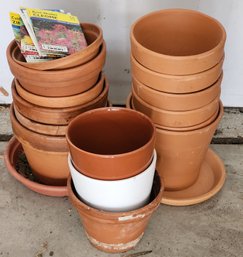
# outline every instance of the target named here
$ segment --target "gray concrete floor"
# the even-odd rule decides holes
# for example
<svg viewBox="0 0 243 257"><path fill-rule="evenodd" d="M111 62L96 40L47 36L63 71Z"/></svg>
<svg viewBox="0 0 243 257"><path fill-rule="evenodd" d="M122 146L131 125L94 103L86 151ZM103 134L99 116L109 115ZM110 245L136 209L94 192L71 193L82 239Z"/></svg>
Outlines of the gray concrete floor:
<svg viewBox="0 0 243 257"><path fill-rule="evenodd" d="M0 142L0 256L7 257L40 257L55 256L59 257L112 256L122 256L131 257L142 256L138 253L145 251L153 251L145 256L152 257L164 256L175 257L224 257L243 256L243 145L212 145L212 147L224 161L227 172L226 182L222 190L213 198L203 203L188 207L176 207L161 205L151 220L143 238L134 250L121 254L106 254L95 249L88 242L76 211L72 207L67 198L55 198L40 195L31 191L15 180L6 170L3 159L3 151L7 142Z"/></svg>

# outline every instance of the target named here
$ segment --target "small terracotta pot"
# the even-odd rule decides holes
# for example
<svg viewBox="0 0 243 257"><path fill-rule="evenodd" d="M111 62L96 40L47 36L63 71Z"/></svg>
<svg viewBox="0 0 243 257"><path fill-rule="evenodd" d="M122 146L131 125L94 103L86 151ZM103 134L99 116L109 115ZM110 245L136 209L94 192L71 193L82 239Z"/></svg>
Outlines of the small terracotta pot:
<svg viewBox="0 0 243 257"><path fill-rule="evenodd" d="M31 69L42 70L55 70L71 68L77 66L84 64L89 61L93 59L98 53L100 47L103 41L103 34L101 28L95 24L89 23L82 23L81 26L85 36L88 46L80 51L68 56L64 57L58 59L45 62L35 63L27 63L24 58L22 54L20 53L20 49L17 47L13 50L12 55L14 61L21 65Z"/></svg>
<svg viewBox="0 0 243 257"><path fill-rule="evenodd" d="M25 100L36 105L51 108L65 108L72 107L85 104L91 101L97 97L102 91L105 77L102 74L101 76L97 82L93 87L82 93L70 96L62 97L54 97L40 96L32 93L23 88L20 84L16 78L15 80L15 84L17 92L21 98L22 97Z"/></svg>
<svg viewBox="0 0 243 257"><path fill-rule="evenodd" d="M83 113L76 117L69 123L66 135L70 151L74 165L79 171L87 176L97 179L110 180L124 179L136 175L145 170L151 161L153 154L155 138L155 129L151 120L143 114L136 111L123 108L108 107L93 110Z"/></svg>
<svg viewBox="0 0 243 257"><path fill-rule="evenodd" d="M212 123L205 127L195 130L183 132L170 131L156 128L156 148L158 156L157 169L164 181L166 190L180 190L188 187L192 185L196 180L199 174L200 168L208 149L208 147L215 131L223 115L223 106L220 102L220 109L217 117Z"/></svg>
<svg viewBox="0 0 243 257"><path fill-rule="evenodd" d="M92 245L100 250L107 252L125 252L135 247L142 237L151 216L158 207L162 198L163 186L159 177L156 172L154 179L150 202L145 206L139 209L127 212L108 212L95 209L87 205L78 199L77 195L70 177L68 180L68 188L70 200L79 213L82 222L87 236Z"/></svg>
<svg viewBox="0 0 243 257"><path fill-rule="evenodd" d="M136 60L144 66L151 70L166 74L180 75L195 74L209 69L216 65L221 59L223 55L226 36L223 26L215 19L197 11L182 9L165 9L147 14L136 21L132 26L130 35L131 43L131 51Z"/></svg>
<svg viewBox="0 0 243 257"><path fill-rule="evenodd" d="M50 125L36 122L29 119L22 115L14 105L14 111L16 118L21 125L30 130L35 132L47 135L60 136L65 136L66 133L67 125Z"/></svg>
<svg viewBox="0 0 243 257"><path fill-rule="evenodd" d="M103 89L100 95L91 101L85 104L77 106L65 108L47 108L38 106L34 104L28 102L19 96L16 90L14 80L11 87L12 91L13 101L18 112L19 112L24 116L29 119L40 123L52 125L67 125L71 119L75 117L79 114L88 110L106 106L107 100L109 87L105 79Z"/></svg>
<svg viewBox="0 0 243 257"><path fill-rule="evenodd" d="M222 76L222 67L224 58L222 58L218 64L208 70L198 73L190 75L168 75L152 71L148 69L140 64L131 56L131 65L133 78L135 78L140 82L152 89L165 93L182 94L190 93L200 91L209 87L213 84L219 79L220 75Z"/></svg>
<svg viewBox="0 0 243 257"><path fill-rule="evenodd" d="M31 190L40 194L50 196L56 197L60 197L67 196L68 194L66 185L62 186L46 185L42 184L37 181L33 181L26 177L22 174L17 171L17 166L21 157L23 153L23 149L19 141L13 136L8 143L8 144L4 152L4 159L6 167L10 174L17 180L25 186Z"/></svg>
<svg viewBox="0 0 243 257"><path fill-rule="evenodd" d="M186 94L171 94L158 91L151 88L145 85L140 82L133 76L133 81L132 86L135 93L143 100L148 104L152 106L166 110L173 111L185 111L197 109L202 107L212 102L215 98L219 96L221 91L221 87L220 87L222 79L222 74L219 79L211 86L203 90L197 92Z"/></svg>
<svg viewBox="0 0 243 257"><path fill-rule="evenodd" d="M152 187L157 157L156 151L154 150L152 161L146 169L137 175L129 178L118 180L106 180L94 179L84 175L77 170L73 164L70 154L68 157L68 163L75 189L80 199L87 204L93 207L101 210L118 212L134 210L142 207L148 203ZM95 188L95 194L93 193Z"/></svg>
<svg viewBox="0 0 243 257"><path fill-rule="evenodd" d="M68 151L67 145L65 137L51 136L43 135L29 130L21 125L17 120L14 113L13 106L11 106L10 111L10 115L12 126L13 131L15 135L22 145L27 159L35 177L41 182L45 184L58 185L65 185L69 172L67 161L67 157Z"/></svg>
<svg viewBox="0 0 243 257"><path fill-rule="evenodd" d="M139 111L145 114L150 118L151 118L153 122L160 126L174 128L184 128L194 126L202 123L206 121L213 116L216 112L218 108L219 104L219 95L210 103L200 108L192 110L186 111L170 111L154 107L148 104L139 97L138 97L134 91L131 93L133 94L132 101L135 110Z"/></svg>
<svg viewBox="0 0 243 257"><path fill-rule="evenodd" d="M218 107L216 112L208 119L205 121L199 124L193 126L187 127L170 127L162 126L158 124L154 123L155 127L161 129L173 131L190 131L198 129L206 126L210 124L215 120L218 115L219 107ZM134 109L134 107L132 103L132 94L131 92L127 98L126 104L126 108L133 109Z"/></svg>
<svg viewBox="0 0 243 257"><path fill-rule="evenodd" d="M31 69L25 67L15 62L12 58L11 53L14 46L10 44L7 49L7 57L10 69L12 73L18 80L23 87L30 92L37 95L46 96L50 97L53 96L68 96L78 94L87 90L96 84L100 73L105 62L106 51L106 47L104 41L98 55L93 59L85 64L72 68L56 71L43 71Z"/></svg>

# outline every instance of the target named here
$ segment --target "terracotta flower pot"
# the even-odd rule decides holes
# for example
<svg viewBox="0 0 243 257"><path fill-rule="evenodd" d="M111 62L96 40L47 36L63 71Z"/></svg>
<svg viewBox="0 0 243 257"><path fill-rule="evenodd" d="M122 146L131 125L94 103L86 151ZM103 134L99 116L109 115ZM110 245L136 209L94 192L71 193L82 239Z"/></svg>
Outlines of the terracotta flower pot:
<svg viewBox="0 0 243 257"><path fill-rule="evenodd" d="M212 123L205 127L195 130L183 132L170 131L156 128L156 148L158 156L157 169L164 181L166 190L180 190L188 187L192 185L196 180L199 174L200 168L208 149L208 147L215 131L223 115L223 106L220 102L220 109L219 113L217 117Z"/></svg>
<svg viewBox="0 0 243 257"><path fill-rule="evenodd" d="M38 106L29 102L28 102L19 96L16 90L14 80L11 87L12 91L13 101L18 112L27 118L34 121L45 124L54 125L67 125L71 119L75 117L79 114L88 110L106 106L107 100L109 87L105 79L103 89L100 95L91 101L85 104L72 107L64 108L47 108Z"/></svg>
<svg viewBox="0 0 243 257"><path fill-rule="evenodd" d="M20 84L16 78L15 80L15 84L17 92L21 98L22 97L25 100L33 104L40 106L52 108L63 108L72 107L88 103L89 102L96 98L102 91L105 77L102 74L101 76L97 82L93 87L82 93L70 96L62 97L54 97L40 96L32 93L23 88Z"/></svg>
<svg viewBox="0 0 243 257"><path fill-rule="evenodd" d="M156 172L152 190L150 202L145 206L139 209L127 212L108 212L95 209L87 205L78 199L77 195L70 177L68 180L68 188L70 200L79 213L82 222L87 236L91 243L93 245L100 250L107 252L124 252L134 247L139 242L143 235L149 220L154 211L158 208L162 197L163 187L159 177Z"/></svg>
<svg viewBox="0 0 243 257"><path fill-rule="evenodd" d="M208 104L200 108L192 110L186 111L170 111L154 107L148 104L139 97L138 97L134 91L132 92L133 96L132 101L135 110L139 111L145 114L150 118L151 118L153 122L160 126L174 128L184 128L194 126L202 123L206 121L214 115L217 111L219 104L219 95L215 98Z"/></svg>
<svg viewBox="0 0 243 257"><path fill-rule="evenodd" d="M156 72L148 69L140 64L135 60L133 56L131 56L131 65L133 78L135 78L140 82L152 89L165 93L182 94L195 92L200 91L209 87L216 82L222 73L222 67L224 58L222 58L218 64L208 70L199 73L188 75L169 75Z"/></svg>
<svg viewBox="0 0 243 257"><path fill-rule="evenodd" d="M10 115L12 126L13 131L15 135L22 145L28 161L36 178L41 182L45 184L58 185L65 185L69 172L67 161L68 147L64 136L49 136L33 132L22 126L17 120L14 113L13 106L11 106L10 111Z"/></svg>
<svg viewBox="0 0 243 257"><path fill-rule="evenodd" d="M119 108L107 107L93 110L83 113L76 117L69 123L66 135L73 162L76 168L82 173L88 176L96 179L111 180L123 179L136 175L145 170L151 161L153 154L155 138L155 129L151 120L143 114L136 111L123 108Z"/></svg>
<svg viewBox="0 0 243 257"><path fill-rule="evenodd" d="M144 100L148 104L152 106L166 110L173 111L186 111L200 108L208 104L213 101L217 97L219 97L221 91L221 87L220 87L222 79L222 75L214 84L207 88L203 90L196 92L185 94L171 94L155 90L145 85L140 82L133 76L132 85L133 89L137 96Z"/></svg>
<svg viewBox="0 0 243 257"><path fill-rule="evenodd" d="M154 150L152 161L146 169L140 173L132 177L124 179L118 180L106 180L94 179L84 175L77 170L73 164L70 154L68 157L68 162L70 171L74 185L76 191L80 199L87 204L95 208L102 210L119 212L132 210L137 209L142 207L148 203L152 187L157 157L156 151ZM95 194L93 193L95 188Z"/></svg>
<svg viewBox="0 0 243 257"><path fill-rule="evenodd" d="M193 126L185 127L170 127L162 126L158 124L154 123L155 127L161 129L173 131L189 131L198 129L206 126L210 124L215 120L218 115L219 108L218 106L217 110L210 118L203 122L199 124ZM126 104L126 108L133 109L134 109L134 107L132 103L132 94L131 92L127 98Z"/></svg>
<svg viewBox="0 0 243 257"><path fill-rule="evenodd" d="M22 156L24 151L19 141L13 136L10 140L4 152L4 159L6 167L10 174L17 180L25 186L31 190L40 194L50 196L60 197L67 196L68 194L66 185L62 186L46 185L42 184L37 181L30 180L30 178L25 176L19 172L17 167L20 159Z"/></svg>
<svg viewBox="0 0 243 257"><path fill-rule="evenodd" d="M67 125L50 125L36 122L29 119L22 115L14 105L14 111L16 118L21 125L30 130L35 132L47 135L60 136L65 136L67 128Z"/></svg>
<svg viewBox="0 0 243 257"><path fill-rule="evenodd" d="M19 48L17 47L13 50L12 55L14 61L21 65L31 69L42 70L55 70L71 68L77 66L81 65L89 61L95 57L98 53L100 47L103 41L103 34L101 28L95 24L89 23L82 23L81 26L85 36L88 46L80 51L68 56L64 57L58 59L45 62L35 63L27 63L21 53Z"/></svg>
<svg viewBox="0 0 243 257"><path fill-rule="evenodd" d="M131 43L131 51L136 60L144 66L151 70L166 74L180 75L195 74L209 69L219 63L223 56L226 37L225 31L222 25L215 19L197 11L182 9L165 9L147 14L136 21L132 26L130 35Z"/></svg>
<svg viewBox="0 0 243 257"><path fill-rule="evenodd" d="M105 62L106 51L106 47L104 41L101 47L99 54L95 58L88 62L82 65L77 66L72 68L56 71L43 71L31 69L25 67L15 62L12 58L11 53L14 46L10 44L7 49L7 57L10 69L12 73L18 80L23 87L30 92L37 95L46 96L68 96L78 94L87 90L93 86L97 81L100 73Z"/></svg>

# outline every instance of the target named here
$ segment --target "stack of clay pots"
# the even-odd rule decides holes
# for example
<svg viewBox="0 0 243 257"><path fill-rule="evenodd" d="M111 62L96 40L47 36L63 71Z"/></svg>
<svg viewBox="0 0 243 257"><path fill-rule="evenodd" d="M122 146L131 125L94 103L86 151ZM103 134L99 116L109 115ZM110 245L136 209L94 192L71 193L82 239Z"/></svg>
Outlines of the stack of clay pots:
<svg viewBox="0 0 243 257"><path fill-rule="evenodd" d="M13 131L15 135L22 145L28 161L37 180L43 184L60 186L66 185L69 172L67 161L68 148L65 136L67 126L71 119L81 113L91 109L107 106L108 86L105 76L102 71L105 62L106 52L106 46L103 38L102 31L96 24L85 24L81 24L88 44L88 46L82 50L66 57L50 61L38 63L28 63L24 61L19 49L13 40L9 45L7 51L7 57L10 69L15 78L12 83L12 89L13 103L11 107L11 119Z"/></svg>
<svg viewBox="0 0 243 257"><path fill-rule="evenodd" d="M196 11L180 9L169 9L151 13L141 18L134 23L131 30L131 55L132 77L132 97L128 101L129 106L149 116L153 121L156 127L156 149L158 157L157 168L165 183L165 189L169 191L176 191L190 187L197 180L202 162L208 150L208 146L223 114L223 107L220 101L220 86L223 74L222 69L224 57L224 46L226 38L225 30L218 21L206 15Z"/></svg>
<svg viewBox="0 0 243 257"><path fill-rule="evenodd" d="M157 157L155 149L155 129L151 120L145 115L139 112L123 108L106 107L88 111L79 115L70 122L66 135L70 151L68 162L72 178L68 182L69 198L78 211L88 238L95 247L107 252L121 252L126 251L134 247L142 237L145 228L151 215L156 209L161 201L163 188L157 173L154 177Z"/></svg>

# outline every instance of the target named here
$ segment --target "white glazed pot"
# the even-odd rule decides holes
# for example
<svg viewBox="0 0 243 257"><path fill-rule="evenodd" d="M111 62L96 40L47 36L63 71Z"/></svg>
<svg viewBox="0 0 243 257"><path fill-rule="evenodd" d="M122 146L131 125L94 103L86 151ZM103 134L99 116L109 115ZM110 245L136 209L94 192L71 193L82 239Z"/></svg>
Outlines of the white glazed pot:
<svg viewBox="0 0 243 257"><path fill-rule="evenodd" d="M126 179L118 180L100 180L91 178L80 173L74 166L72 162L70 154L69 153L68 159L68 163L71 175L73 180L74 186L80 198L89 205L95 208L104 210L109 211L113 211L117 212L134 210L143 206L149 201L149 199L152 187L157 157L156 151L154 150L153 158L149 166L142 172L135 176Z"/></svg>

